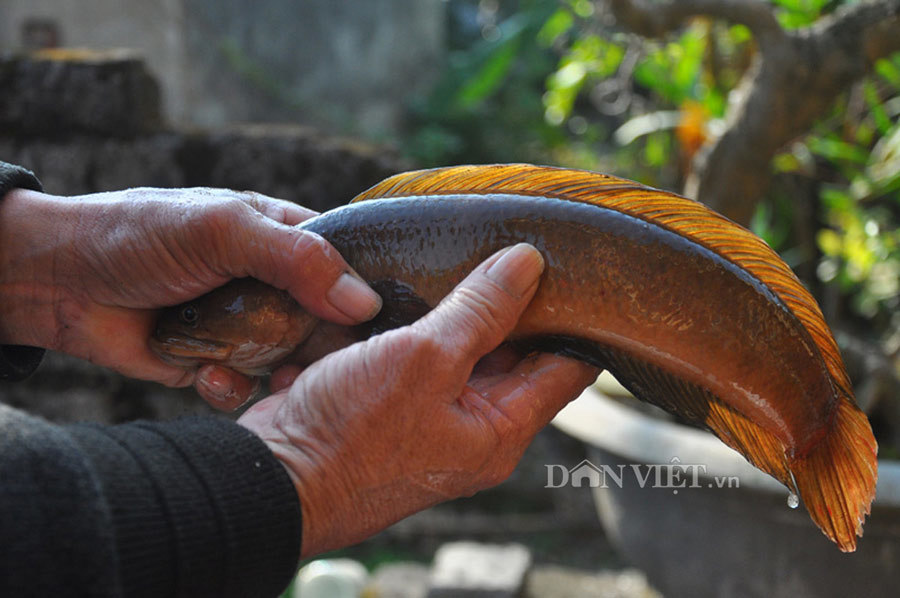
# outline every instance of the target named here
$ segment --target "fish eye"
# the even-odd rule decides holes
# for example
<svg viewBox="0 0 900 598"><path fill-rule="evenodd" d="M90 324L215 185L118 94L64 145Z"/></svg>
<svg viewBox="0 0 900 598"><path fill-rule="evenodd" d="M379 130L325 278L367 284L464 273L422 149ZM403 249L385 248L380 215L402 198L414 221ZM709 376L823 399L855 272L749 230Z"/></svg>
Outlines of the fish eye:
<svg viewBox="0 0 900 598"><path fill-rule="evenodd" d="M186 324L191 325L196 324L199 318L199 311L196 307L188 305L181 309L180 315L180 319Z"/></svg>

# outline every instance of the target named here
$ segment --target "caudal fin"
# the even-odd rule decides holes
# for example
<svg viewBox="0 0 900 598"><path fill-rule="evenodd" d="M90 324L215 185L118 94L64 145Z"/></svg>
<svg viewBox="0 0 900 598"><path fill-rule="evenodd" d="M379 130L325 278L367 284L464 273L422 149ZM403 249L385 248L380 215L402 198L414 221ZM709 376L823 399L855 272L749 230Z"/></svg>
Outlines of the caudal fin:
<svg viewBox="0 0 900 598"><path fill-rule="evenodd" d="M813 521L846 553L856 549L856 536L862 536L863 521L870 512L870 506L874 497L877 478L877 448L867 416L849 398L839 401L833 424L826 436L805 455L791 461L789 467L794 476L799 493Z"/></svg>

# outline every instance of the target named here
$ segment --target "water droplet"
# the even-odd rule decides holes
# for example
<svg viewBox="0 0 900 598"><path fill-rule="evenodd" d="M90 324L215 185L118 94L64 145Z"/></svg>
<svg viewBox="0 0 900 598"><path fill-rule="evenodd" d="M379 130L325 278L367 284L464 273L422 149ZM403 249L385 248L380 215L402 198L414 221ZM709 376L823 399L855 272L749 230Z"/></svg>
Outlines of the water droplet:
<svg viewBox="0 0 900 598"><path fill-rule="evenodd" d="M787 505L792 509L796 509L799 505L799 498L797 494L791 492L787 499Z"/></svg>

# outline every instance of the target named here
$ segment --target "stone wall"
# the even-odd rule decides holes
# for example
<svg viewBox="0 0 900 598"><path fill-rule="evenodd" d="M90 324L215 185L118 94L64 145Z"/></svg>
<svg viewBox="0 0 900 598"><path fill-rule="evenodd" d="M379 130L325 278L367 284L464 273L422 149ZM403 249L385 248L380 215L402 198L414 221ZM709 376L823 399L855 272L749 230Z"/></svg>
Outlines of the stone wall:
<svg viewBox="0 0 900 598"><path fill-rule="evenodd" d="M387 149L323 135L314 130L295 126L245 125L210 131L163 131L128 139L69 136L58 138L0 135L0 158L35 170L48 192L60 195L72 195L142 186L168 187L205 186L250 190L295 202L318 211L323 211L346 203L362 190L403 168L402 162Z"/></svg>
<svg viewBox="0 0 900 598"><path fill-rule="evenodd" d="M157 83L134 53L114 51L95 52L59 50L7 57L0 61L0 158L32 168L39 176L48 192L70 195L140 186L209 186L246 189L294 201L320 211L344 204L359 192L403 167L395 152L358 141L329 136L304 126L273 124L239 125L214 129L184 129L165 126Z"/></svg>
<svg viewBox="0 0 900 598"><path fill-rule="evenodd" d="M112 48L123 47L140 51L163 86L163 104L174 123L213 126L240 121L292 121L355 134L379 135L392 132L401 122L410 95L427 87L438 73L444 57L445 1L438 0L198 0L3 0L0 4L0 53L57 44L70 47Z"/></svg>

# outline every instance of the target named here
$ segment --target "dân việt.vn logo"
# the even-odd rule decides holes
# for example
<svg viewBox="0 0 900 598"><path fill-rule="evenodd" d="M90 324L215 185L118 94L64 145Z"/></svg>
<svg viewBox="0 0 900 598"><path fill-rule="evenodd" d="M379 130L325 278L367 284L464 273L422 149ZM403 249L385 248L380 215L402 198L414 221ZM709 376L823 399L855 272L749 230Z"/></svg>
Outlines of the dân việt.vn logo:
<svg viewBox="0 0 900 598"><path fill-rule="evenodd" d="M676 455L668 463L652 464L624 464L612 465L604 464L596 465L586 458L570 469L560 464L546 464L547 476L546 488L558 488L569 485L576 487L588 486L594 488L622 487L630 476L641 489L645 487L671 489L675 495L680 489L693 488L740 488L740 482L738 476L706 476L707 468L705 464L683 463Z"/></svg>

